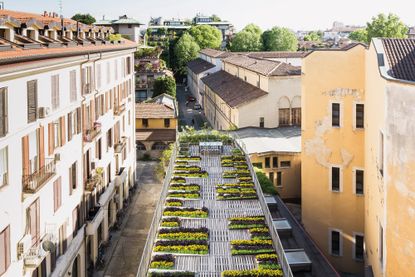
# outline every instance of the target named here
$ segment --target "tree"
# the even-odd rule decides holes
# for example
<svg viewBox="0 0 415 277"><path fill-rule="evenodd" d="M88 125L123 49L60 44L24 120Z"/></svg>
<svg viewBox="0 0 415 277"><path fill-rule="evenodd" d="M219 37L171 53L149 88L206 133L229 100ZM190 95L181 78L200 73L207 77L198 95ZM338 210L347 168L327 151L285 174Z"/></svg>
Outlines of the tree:
<svg viewBox="0 0 415 277"><path fill-rule="evenodd" d="M96 22L96 20L92 15L88 14L83 14L77 13L70 19L89 25L91 25Z"/></svg>
<svg viewBox="0 0 415 277"><path fill-rule="evenodd" d="M222 21L220 17L215 14L213 14L210 18L215 22L221 22Z"/></svg>
<svg viewBox="0 0 415 277"><path fill-rule="evenodd" d="M201 49L208 48L212 48L216 49L220 47L222 40L222 34L218 28L207 25L198 25L190 28L189 32Z"/></svg>
<svg viewBox="0 0 415 277"><path fill-rule="evenodd" d="M270 30L268 30L263 33L262 36L263 49L266 51L296 51L298 47L298 41L294 33L286 28L274 27Z"/></svg>
<svg viewBox="0 0 415 277"><path fill-rule="evenodd" d="M255 167L254 169L257 176L257 178L261 186L261 188L264 193L273 195L277 194L276 190L272 182L261 169Z"/></svg>
<svg viewBox="0 0 415 277"><path fill-rule="evenodd" d="M231 43L230 49L235 52L256 51L260 51L262 48L261 37L262 31L258 26L253 24L250 24L246 26L246 27L236 34Z"/></svg>
<svg viewBox="0 0 415 277"><path fill-rule="evenodd" d="M320 33L315 31L312 31L310 32L306 35L304 37L304 41L314 41L318 42L321 41L321 37Z"/></svg>
<svg viewBox="0 0 415 277"><path fill-rule="evenodd" d="M123 37L119 34L110 34L109 37L109 41L120 41L122 38Z"/></svg>
<svg viewBox="0 0 415 277"><path fill-rule="evenodd" d="M387 17L385 14L379 14L377 17L373 17L371 22L368 22L366 27L367 33L367 42L370 42L374 38L378 37L395 38L407 38L408 29L406 25L401 21L399 17L393 14L389 14Z"/></svg>
<svg viewBox="0 0 415 277"><path fill-rule="evenodd" d="M366 43L368 43L368 37L367 30L365 29L360 29L356 30L351 33L350 32L349 39L350 39L354 41Z"/></svg>
<svg viewBox="0 0 415 277"><path fill-rule="evenodd" d="M178 41L174 48L174 55L177 61L174 69L180 73L181 74L185 74L186 72L186 67L188 62L197 58L200 49L199 45L195 42L195 40L190 34L186 33L183 34L183 35Z"/></svg>
<svg viewBox="0 0 415 277"><path fill-rule="evenodd" d="M153 97L155 97L161 94L165 93L174 97L176 96L176 83L174 78L169 76L165 76L163 77L159 77L155 79L153 87Z"/></svg>

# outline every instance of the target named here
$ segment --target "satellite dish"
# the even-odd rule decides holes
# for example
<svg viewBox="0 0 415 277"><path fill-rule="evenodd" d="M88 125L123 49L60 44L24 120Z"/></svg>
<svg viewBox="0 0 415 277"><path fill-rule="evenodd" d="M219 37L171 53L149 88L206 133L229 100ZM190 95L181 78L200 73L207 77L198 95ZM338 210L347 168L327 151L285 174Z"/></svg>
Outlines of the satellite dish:
<svg viewBox="0 0 415 277"><path fill-rule="evenodd" d="M56 250L56 245L52 242L53 241L47 240L42 243L42 249L46 252L55 252Z"/></svg>

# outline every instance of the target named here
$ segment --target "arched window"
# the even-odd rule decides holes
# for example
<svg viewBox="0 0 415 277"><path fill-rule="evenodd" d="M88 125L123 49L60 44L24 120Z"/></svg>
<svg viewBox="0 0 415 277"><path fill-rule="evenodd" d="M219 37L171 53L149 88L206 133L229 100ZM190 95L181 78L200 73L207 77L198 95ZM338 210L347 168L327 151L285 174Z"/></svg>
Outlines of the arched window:
<svg viewBox="0 0 415 277"><path fill-rule="evenodd" d="M290 125L290 102L288 98L286 97L281 97L279 100L278 106L279 110L279 126L286 126Z"/></svg>
<svg viewBox="0 0 415 277"><path fill-rule="evenodd" d="M292 125L301 126L301 98L300 96L296 96L292 99L291 104L291 115Z"/></svg>
<svg viewBox="0 0 415 277"><path fill-rule="evenodd" d="M136 150L146 150L146 148L144 144L138 141L136 141Z"/></svg>
<svg viewBox="0 0 415 277"><path fill-rule="evenodd" d="M155 142L152 146L152 150L164 150L168 147L167 146L165 143L161 142Z"/></svg>

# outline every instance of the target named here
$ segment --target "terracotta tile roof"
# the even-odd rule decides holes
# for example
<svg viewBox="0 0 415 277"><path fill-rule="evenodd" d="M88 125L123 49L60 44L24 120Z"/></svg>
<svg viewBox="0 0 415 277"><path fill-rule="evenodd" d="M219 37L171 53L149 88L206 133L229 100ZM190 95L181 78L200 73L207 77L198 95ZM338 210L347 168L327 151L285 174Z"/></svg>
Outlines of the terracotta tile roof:
<svg viewBox="0 0 415 277"><path fill-rule="evenodd" d="M173 108L168 106L168 105L156 103L137 103L136 106L136 118L141 119L156 119L171 118L175 118L175 113Z"/></svg>
<svg viewBox="0 0 415 277"><path fill-rule="evenodd" d="M214 92L221 98L231 107L233 108L252 101L260 97L267 95L267 93L259 88L241 80L241 79L230 74L222 70L202 78L202 81Z"/></svg>
<svg viewBox="0 0 415 277"><path fill-rule="evenodd" d="M385 37L382 41L385 52L390 69L388 74L394 78L399 79L410 81L415 81L415 39L387 39Z"/></svg>
<svg viewBox="0 0 415 277"><path fill-rule="evenodd" d="M232 52L216 50L216 49L207 48L200 50L200 53L213 58L225 58L230 56L234 54Z"/></svg>
<svg viewBox="0 0 415 277"><path fill-rule="evenodd" d="M200 58L197 58L197 59L190 61L187 65L187 66L193 73L198 74L199 74L216 66Z"/></svg>
<svg viewBox="0 0 415 277"><path fill-rule="evenodd" d="M58 16L52 17L54 16L49 16L49 14L46 16L42 14L38 14L25 12L16 11L8 10L0 10L0 17L9 16L14 18L24 23L32 19L38 20L39 21L46 25L47 25L52 22L61 23L61 18ZM76 24L75 20L65 18L64 21L64 25L69 24ZM81 23L81 25L85 25L83 24Z"/></svg>
<svg viewBox="0 0 415 277"><path fill-rule="evenodd" d="M176 130L174 129L137 129L136 132L136 140L141 141L163 141L172 142L176 140Z"/></svg>
<svg viewBox="0 0 415 277"><path fill-rule="evenodd" d="M301 67L291 65L277 61L264 60L260 59L256 59L243 55L233 55L223 60L223 62L229 63L252 71L261 74L265 76L282 76L301 75Z"/></svg>
<svg viewBox="0 0 415 277"><path fill-rule="evenodd" d="M309 54L311 52L307 51L296 51L298 52L290 51L269 51L265 52L239 52L239 54L245 55L252 58L303 58Z"/></svg>

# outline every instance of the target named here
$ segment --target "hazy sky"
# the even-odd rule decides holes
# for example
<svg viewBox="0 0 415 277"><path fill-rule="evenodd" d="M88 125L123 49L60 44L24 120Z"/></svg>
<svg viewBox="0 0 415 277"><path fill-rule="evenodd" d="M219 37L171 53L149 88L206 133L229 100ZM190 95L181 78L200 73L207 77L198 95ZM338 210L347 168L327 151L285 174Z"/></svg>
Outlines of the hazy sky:
<svg viewBox="0 0 415 277"><path fill-rule="evenodd" d="M395 13L408 25L415 25L414 9L415 5L415 0L301 0L203 0L61 0L63 4L63 13L67 18L78 12L90 13L100 20L104 14L107 19L114 18L124 14L137 19L146 24L151 17L161 16L165 18L180 17L192 18L198 12L208 15L217 14L223 19L231 21L238 30L242 28L249 23L254 23L265 29L276 25L288 27L295 30L325 29L330 27L334 21L339 21L353 25L363 25L373 16L379 13ZM7 9L27 11L41 13L45 10L59 12L59 0L0 0L4 2Z"/></svg>

